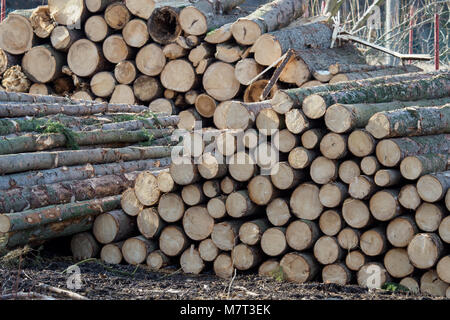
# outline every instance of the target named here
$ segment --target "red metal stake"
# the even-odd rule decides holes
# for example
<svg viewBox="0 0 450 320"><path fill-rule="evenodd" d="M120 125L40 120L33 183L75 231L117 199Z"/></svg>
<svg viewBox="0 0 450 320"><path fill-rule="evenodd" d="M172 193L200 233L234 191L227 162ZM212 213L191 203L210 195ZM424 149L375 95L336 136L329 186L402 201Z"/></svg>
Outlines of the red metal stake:
<svg viewBox="0 0 450 320"><path fill-rule="evenodd" d="M435 70L439 70L439 64L440 66L439 57L439 14L435 14L435 31L434 38L435 62Z"/></svg>
<svg viewBox="0 0 450 320"><path fill-rule="evenodd" d="M409 39L409 54L413 54L413 27L414 23L413 18L414 12L414 8L415 7L411 6L410 11L410 22ZM412 62L412 60L409 60L410 65Z"/></svg>
<svg viewBox="0 0 450 320"><path fill-rule="evenodd" d="M0 22L1 22L5 19L6 7L6 0L1 0L1 13Z"/></svg>

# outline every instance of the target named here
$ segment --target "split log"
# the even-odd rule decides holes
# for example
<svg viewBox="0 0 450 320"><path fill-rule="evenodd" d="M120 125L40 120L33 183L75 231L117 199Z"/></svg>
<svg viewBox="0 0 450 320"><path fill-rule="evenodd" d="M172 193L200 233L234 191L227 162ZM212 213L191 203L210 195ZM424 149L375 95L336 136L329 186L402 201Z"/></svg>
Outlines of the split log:
<svg viewBox="0 0 450 320"><path fill-rule="evenodd" d="M254 59L250 58L246 58L241 60L236 64L235 69L235 76L238 81L243 85L248 85L248 83L263 71L263 67L258 64Z"/></svg>
<svg viewBox="0 0 450 320"><path fill-rule="evenodd" d="M5 71L4 75L3 73L2 85L6 91L21 92L28 92L31 84L30 80L26 76L22 71L21 66L15 65ZM14 107L18 107L15 104Z"/></svg>
<svg viewBox="0 0 450 320"><path fill-rule="evenodd" d="M269 203L266 208L266 214L269 221L272 225L277 226L282 226L286 225L289 221L291 217L288 200L281 198L276 198Z"/></svg>
<svg viewBox="0 0 450 320"><path fill-rule="evenodd" d="M229 253L221 253L214 261L213 268L216 275L221 278L225 279L229 279L233 276L234 268L233 261Z"/></svg>
<svg viewBox="0 0 450 320"><path fill-rule="evenodd" d="M380 228L375 228L367 231L362 234L360 238L360 245L362 252L368 256L377 256L383 254L387 249L387 242L385 233L384 229Z"/></svg>
<svg viewBox="0 0 450 320"><path fill-rule="evenodd" d="M414 100L440 98L445 97L449 93L441 89L446 87L448 82L446 73L426 79L418 79L409 81L389 83L382 84L355 89L331 92L325 92L313 94L305 98L302 104L304 113L309 117L313 119L317 119L323 117L328 107L336 103L352 104L357 103L373 103L390 102L396 100Z"/></svg>
<svg viewBox="0 0 450 320"><path fill-rule="evenodd" d="M161 73L161 82L164 87L171 90L178 92L187 92L193 88L196 84L196 77L195 72L192 66L188 61L180 59L172 60L167 63Z"/></svg>
<svg viewBox="0 0 450 320"><path fill-rule="evenodd" d="M259 246L249 246L245 244L239 244L233 248L231 257L235 268L242 271L251 269L257 266L261 263L263 256L262 252Z"/></svg>
<svg viewBox="0 0 450 320"><path fill-rule="evenodd" d="M149 254L153 251L157 249L157 243L142 236L138 236L126 240L123 244L122 248L122 252L124 260L129 264L134 265L138 265L144 262L147 258Z"/></svg>
<svg viewBox="0 0 450 320"><path fill-rule="evenodd" d="M212 239L208 238L200 242L198 249L201 259L202 259L207 262L212 262L216 259L219 254L219 250L212 240Z"/></svg>
<svg viewBox="0 0 450 320"><path fill-rule="evenodd" d="M120 2L114 2L107 6L105 10L104 16L105 20L110 27L115 30L121 30L124 28L131 18L131 15L125 4Z"/></svg>
<svg viewBox="0 0 450 320"><path fill-rule="evenodd" d="M102 261L108 264L119 264L123 261L123 256L121 250L124 242L119 242L117 243L110 243L102 247L101 251L100 252L100 257Z"/></svg>
<svg viewBox="0 0 450 320"><path fill-rule="evenodd" d="M426 174L435 172L439 172L446 171L448 166L448 154L429 154L410 156L403 159L400 164L400 171L402 176L407 179L411 180L415 180Z"/></svg>
<svg viewBox="0 0 450 320"><path fill-rule="evenodd" d="M260 206L263 205L267 205L268 203L279 195L279 193L272 183L271 179L267 176L259 175L252 178L247 186L248 190L249 197L255 204ZM298 174L301 175L301 173Z"/></svg>
<svg viewBox="0 0 450 320"><path fill-rule="evenodd" d="M291 167L295 169L304 169L310 166L313 161L317 158L318 154L318 153L312 150L308 150L302 147L297 147L293 149L292 149L288 157L288 161Z"/></svg>
<svg viewBox="0 0 450 320"><path fill-rule="evenodd" d="M183 230L179 227L174 225L169 225L163 229L159 238L159 246L161 251L166 255L170 257L174 257L179 255L189 246L190 242L187 237Z"/></svg>
<svg viewBox="0 0 450 320"><path fill-rule="evenodd" d="M181 196L175 193L167 193L162 195L159 201L158 206L158 212L160 217L165 221L171 223L176 222L182 219L185 212L185 206Z"/></svg>
<svg viewBox="0 0 450 320"><path fill-rule="evenodd" d="M366 258L366 256L359 251L357 250L353 250L355 251L350 251L347 255L345 261L346 266L352 271L359 271L363 265L364 266L367 263Z"/></svg>
<svg viewBox="0 0 450 320"><path fill-rule="evenodd" d="M325 157L320 156L315 159L311 164L310 169L310 174L311 178L315 183L320 184L326 184L331 182L337 179L338 175L338 164L335 160L331 160Z"/></svg>
<svg viewBox="0 0 450 320"><path fill-rule="evenodd" d="M245 1L242 0L226 0L220 2L220 5L214 2L204 1L199 1L188 6L181 10L179 17L179 22L183 31L187 34L199 36L205 34L210 30L214 30L220 27L236 20L236 17L232 15L222 15L216 14L217 9L216 6L219 5L221 11L228 12Z"/></svg>
<svg viewBox="0 0 450 320"><path fill-rule="evenodd" d="M86 36L90 41L95 42L101 42L105 39L111 34L111 30L102 15L95 15L88 18L84 25L84 29Z"/></svg>
<svg viewBox="0 0 450 320"><path fill-rule="evenodd" d="M319 198L319 194L320 190L318 186L312 183L303 183L294 190L291 196L290 201L290 206L293 214L297 217L301 219L314 220L319 217L323 210L323 206L320 202Z"/></svg>
<svg viewBox="0 0 450 320"><path fill-rule="evenodd" d="M373 89L391 87L392 90L397 85L401 86L400 82L430 79L434 77L436 82L444 82L444 80L439 80L439 76L446 77L438 72L422 73L416 73L374 78L355 81L345 82L323 86L319 86L308 88L304 88L281 90L277 92L272 100L273 107L278 113L283 114L295 107L301 106L305 98L311 95L317 94L321 97L314 98L314 96L310 98L312 105L314 100L322 101L321 92L326 96L326 92L347 91L354 95L357 89L363 87L371 88L367 93L372 97L366 97L360 102L350 101L352 102L338 101L340 103L348 103L352 104L359 103L372 103L375 98L376 103L383 102L389 102L394 101L390 98L388 99L389 95L385 96L386 101L379 101L372 91ZM398 99L411 101L415 95L415 100L426 99L431 99L434 94L422 96L417 94L412 96L405 92L405 99ZM319 118L323 116L327 108L323 108L322 103L316 104L317 114L313 115ZM318 50L311 56L318 57L322 50ZM446 97L442 92L434 98ZM410 83L420 88L420 83L414 82ZM371 118L372 113L367 119ZM439 87L439 83L435 86ZM444 83L441 87L445 87ZM429 89L432 91L435 89ZM392 98L396 96L394 94ZM428 88L429 86L423 87Z"/></svg>
<svg viewBox="0 0 450 320"><path fill-rule="evenodd" d="M440 279L446 282L446 283L450 283L450 256L448 255L442 258L441 258L436 267L436 271Z"/></svg>
<svg viewBox="0 0 450 320"><path fill-rule="evenodd" d="M282 28L286 26L301 15L305 11L304 3L300 1L284 0L278 0L262 6L248 16L239 19L232 24L231 31L233 36L237 42L243 45L253 45L262 34Z"/></svg>
<svg viewBox="0 0 450 320"><path fill-rule="evenodd" d="M347 155L347 145L349 138L347 135L342 135L334 133L327 133L322 139L320 143L320 150L322 155L329 159L341 159ZM350 144L349 147L350 149Z"/></svg>
<svg viewBox="0 0 450 320"><path fill-rule="evenodd" d="M257 205L251 201L249 195L250 191L243 190L241 191L237 191L232 193L227 197L226 204L226 210L228 214L232 217L236 218L240 218L252 215L257 213L258 209Z"/></svg>
<svg viewBox="0 0 450 320"><path fill-rule="evenodd" d="M401 205L407 209L414 210L418 208L422 201L417 191L417 189L415 185L405 185L400 189L400 193L399 194L398 199Z"/></svg>
<svg viewBox="0 0 450 320"><path fill-rule="evenodd" d="M95 257L97 256L100 250L100 247L95 239L90 232L84 232L75 235L72 237L70 245L71 249L72 255L76 260L83 260Z"/></svg>
<svg viewBox="0 0 450 320"><path fill-rule="evenodd" d="M111 196L106 198L83 201L76 203L72 203L52 206L14 213L4 214L0 216L0 232L4 233L38 228L42 226L54 223L88 216L92 217L101 213L114 210L119 206L120 196Z"/></svg>
<svg viewBox="0 0 450 320"><path fill-rule="evenodd" d="M285 28L280 30L264 34L259 37L254 44L252 50L255 55L255 59L260 65L268 66L276 61L290 49L299 50L311 48L329 48L331 44L332 32L331 28L327 24L321 23L311 23L309 24L301 25L294 27Z"/></svg>
<svg viewBox="0 0 450 320"><path fill-rule="evenodd" d="M336 237L322 236L316 242L313 249L314 255L318 262L325 265L334 263L340 260L343 256L343 249L339 246Z"/></svg>
<svg viewBox="0 0 450 320"><path fill-rule="evenodd" d="M133 219L122 210L117 210L106 213L100 215L95 219L92 232L98 242L102 244L107 244L115 242L121 241L130 237L135 233L136 229L136 223L134 219Z"/></svg>
<svg viewBox="0 0 450 320"><path fill-rule="evenodd" d="M276 148L281 152L286 153L290 153L290 151L300 144L300 138L296 135L292 134L288 129L283 129L283 130L276 132L274 136L273 137L274 141L273 142Z"/></svg>
<svg viewBox="0 0 450 320"><path fill-rule="evenodd" d="M81 77L87 77L91 76L101 70L105 69L105 62L101 47L90 40L85 39L81 39L72 44L69 50L67 57L67 61L70 68L75 74Z"/></svg>
<svg viewBox="0 0 450 320"><path fill-rule="evenodd" d="M210 96L216 100L221 101L231 100L239 93L240 89L240 84L237 80L235 76L235 69L232 65L222 62L216 62L209 66L203 75L203 86L205 90Z"/></svg>
<svg viewBox="0 0 450 320"><path fill-rule="evenodd" d="M436 264L443 253L443 244L440 238L436 234L432 233L419 233L414 236L408 245L407 250L409 258L411 262L416 268L423 269L427 269L431 268Z"/></svg>
<svg viewBox="0 0 450 320"><path fill-rule="evenodd" d="M349 226L358 229L364 228L369 226L372 224L373 220L369 210L369 206L364 202L360 200L352 198L349 198L344 201L342 208L342 214L345 221Z"/></svg>
<svg viewBox="0 0 450 320"><path fill-rule="evenodd" d="M140 212L137 218L137 225L140 232L145 238L150 239L154 239L159 236L162 230L165 226L165 223L161 219L158 212L155 208L146 208Z"/></svg>
<svg viewBox="0 0 450 320"><path fill-rule="evenodd" d="M335 210L327 210L321 214L319 221L319 225L320 229L325 235L332 236L336 236L341 230L345 224L343 220L340 212ZM339 237L338 240L339 242Z"/></svg>
<svg viewBox="0 0 450 320"><path fill-rule="evenodd" d="M226 202L227 196L223 195L222 196L216 197L209 200L207 204L207 209L209 213L212 217L216 219L220 219L225 217L227 213L226 210Z"/></svg>
<svg viewBox="0 0 450 320"><path fill-rule="evenodd" d="M351 81L377 77L395 75L399 74L403 74L422 71L423 70L414 66L398 66L400 67L381 68L377 70L369 71L360 71L348 73L343 73L335 75L328 81L332 84L340 82Z"/></svg>
<svg viewBox="0 0 450 320"><path fill-rule="evenodd" d="M448 191L450 184L450 171L446 171L444 172L434 173L423 176L419 179L416 186L418 193L422 200L429 202L435 202L443 199Z"/></svg>
<svg viewBox="0 0 450 320"><path fill-rule="evenodd" d="M440 206L436 204L423 202L417 209L415 215L415 219L416 223L420 230L427 232L433 232L437 231L444 216L444 209Z"/></svg>
<svg viewBox="0 0 450 320"><path fill-rule="evenodd" d="M382 103L368 104L370 103L354 104L335 104L329 107L326 112L324 117L327 128L334 132L339 133L347 132L353 129L365 127L368 123L371 117L378 113L383 114L391 111L409 107L422 107L441 106L448 103L448 98L444 98L440 99L434 99L414 101L397 101Z"/></svg>
<svg viewBox="0 0 450 320"><path fill-rule="evenodd" d="M347 227L340 231L338 235L337 234L337 239L340 246L344 249L349 251L358 248L360 245L360 240L361 234L358 230Z"/></svg>
<svg viewBox="0 0 450 320"><path fill-rule="evenodd" d="M352 274L351 272L344 264L340 263L336 263L334 264L326 265L322 270L322 279L323 283L327 284L330 283L342 285L345 285L350 283L352 279Z"/></svg>
<svg viewBox="0 0 450 320"><path fill-rule="evenodd" d="M133 188L129 188L123 192L121 199L121 206L124 212L131 216L137 216L144 208L144 207L139 201L136 196Z"/></svg>
<svg viewBox="0 0 450 320"><path fill-rule="evenodd" d="M57 24L62 25L81 28L84 21L88 14L87 9L85 5L85 1L83 0L70 1L70 2L63 0L49 0L48 4L50 12L50 16L54 19Z"/></svg>
<svg viewBox="0 0 450 320"><path fill-rule="evenodd" d="M200 274L203 269L204 269L205 265L203 260L200 255L198 250L197 249L196 250L194 245L191 245L189 249L188 247L183 253L180 258L180 264L182 269L184 273L189 274Z"/></svg>
<svg viewBox="0 0 450 320"><path fill-rule="evenodd" d="M281 255L285 253L288 249L286 238L286 228L277 227L273 227L266 230L263 234L261 238L261 243L260 243L262 251L269 256L273 257Z"/></svg>
<svg viewBox="0 0 450 320"><path fill-rule="evenodd" d="M33 10L29 18L30 22L35 34L40 38L44 39L49 37L55 27L55 23L50 15L49 5L39 6Z"/></svg>
<svg viewBox="0 0 450 320"><path fill-rule="evenodd" d="M146 260L146 264L153 270L159 270L164 267L170 264L170 258L166 256L163 252L159 250L155 250L149 254Z"/></svg>
<svg viewBox="0 0 450 320"><path fill-rule="evenodd" d="M249 221L242 224L239 230L239 238L242 243L249 245L255 245L259 243L262 239L263 234L270 228L270 225L266 219L259 219L255 220ZM262 248L263 246L263 252L264 250L263 244L261 243ZM268 237L270 236L265 236Z"/></svg>
<svg viewBox="0 0 450 320"><path fill-rule="evenodd" d="M290 223L286 230L285 235L286 240L289 246L290 247L295 250L300 251L312 248L320 236L320 232L318 227L316 223L312 221L300 219Z"/></svg>
<svg viewBox="0 0 450 320"><path fill-rule="evenodd" d="M388 167L393 167L399 164L405 157L416 155L434 153L444 153L448 151L450 147L450 134L442 134L440 135L435 135L419 137L410 137L386 139L379 142L376 147L376 156L380 163Z"/></svg>
<svg viewBox="0 0 450 320"><path fill-rule="evenodd" d="M319 193L319 200L325 207L332 208L338 207L344 200L347 196L348 188L347 186L339 182L332 182L322 186Z"/></svg>
<svg viewBox="0 0 450 320"><path fill-rule="evenodd" d="M48 45L44 45L31 48L24 56L22 62L22 69L29 79L34 82L45 83L51 82L60 76L62 68L64 62L64 58L61 53L56 51Z"/></svg>
<svg viewBox="0 0 450 320"><path fill-rule="evenodd" d="M187 236L193 240L198 241L203 240L209 237L213 231L214 225L214 220L209 214L205 206L194 206L186 210L183 217L183 228Z"/></svg>
<svg viewBox="0 0 450 320"><path fill-rule="evenodd" d="M446 243L450 243L450 217L448 216L442 220L442 221L439 227L439 235L442 240Z"/></svg>
<svg viewBox="0 0 450 320"><path fill-rule="evenodd" d="M381 289L385 283L390 281L390 277L388 273L382 264L377 262L369 262L362 266L359 270L357 274L357 282L360 287L366 287L374 289Z"/></svg>
<svg viewBox="0 0 450 320"><path fill-rule="evenodd" d="M441 107L410 107L403 109L386 112L377 113L371 117L366 127L366 128L375 138L379 139L397 137L412 136L431 135L443 133L450 133L450 103Z"/></svg>
<svg viewBox="0 0 450 320"><path fill-rule="evenodd" d="M305 253L292 252L287 254L281 259L280 264L287 281L299 283L304 283L308 281L313 280L320 270L319 266L313 256L309 254Z"/></svg>
<svg viewBox="0 0 450 320"><path fill-rule="evenodd" d="M377 171L381 169L381 166L376 157L377 156L367 156L362 159L361 160L360 164L361 170L365 175L370 176L374 175Z"/></svg>
<svg viewBox="0 0 450 320"><path fill-rule="evenodd" d="M445 282L440 279L435 269L427 271L423 274L420 280L420 289L421 293L428 294L434 296L445 297L448 290L449 285Z"/></svg>
<svg viewBox="0 0 450 320"><path fill-rule="evenodd" d="M378 171L377 172L374 177L375 184L380 187L387 187L399 184L402 180L402 178L401 174L399 170L389 169L382 169Z"/></svg>
<svg viewBox="0 0 450 320"><path fill-rule="evenodd" d="M213 231L211 235L211 238L215 245L221 250L227 251L231 251L238 244L239 234L239 230L244 221L237 220L232 220L230 221L222 222L214 225Z"/></svg>

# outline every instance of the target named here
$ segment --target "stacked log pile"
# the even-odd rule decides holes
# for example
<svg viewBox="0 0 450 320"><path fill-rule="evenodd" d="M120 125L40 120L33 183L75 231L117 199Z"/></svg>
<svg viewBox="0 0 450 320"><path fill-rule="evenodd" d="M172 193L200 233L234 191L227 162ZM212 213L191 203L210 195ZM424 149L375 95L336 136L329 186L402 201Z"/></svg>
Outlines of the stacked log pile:
<svg viewBox="0 0 450 320"><path fill-rule="evenodd" d="M367 65L364 59L354 47L345 45L330 50L332 30L321 18L303 18L307 9L307 0L277 0L263 6L252 13L237 8L244 0L155 1L151 0L109 1L92 0L56 1L34 9L12 12L0 26L0 72L3 77L2 86L8 91L63 95L77 99L148 105L151 111L181 115L180 127L192 130L192 121L212 119L216 109L232 99L251 103L261 101L261 94L273 73L273 69L257 77L266 67L274 64L290 49L295 49L279 76L279 83L272 86L264 98L271 98L278 89L303 86L308 87L324 83L417 71L414 67L375 68Z"/></svg>
<svg viewBox="0 0 450 320"><path fill-rule="evenodd" d="M37 245L54 238L73 235L91 229L96 215L119 209L121 193L133 185L139 172L149 170L156 172L168 170L172 145L171 136L179 120L179 116L157 116L148 111L148 106L113 104L83 101L73 101L62 97L40 96L2 91L0 95L0 252L24 245Z"/></svg>
<svg viewBox="0 0 450 320"><path fill-rule="evenodd" d="M122 211L100 217L95 220L93 234L103 246L100 258L110 263L146 264L155 270L170 264L179 264L185 273L198 274L212 268L218 277L230 278L238 271L255 271L264 276L280 277L295 282L319 281L342 284L356 283L364 287L379 288L390 282L396 282L412 291L444 297L449 292L450 176L449 166L450 128L450 75L447 71L382 77L317 87L280 90L273 99L262 103L265 107L257 109L241 102L233 102L243 110L254 113L255 121L248 122L244 130L227 130L218 134L210 149L195 157L189 153L171 164L169 173L154 174L147 172L139 174L134 187L127 190L121 198ZM259 134L269 138L262 143L256 140ZM279 158L270 158L277 152Z"/></svg>

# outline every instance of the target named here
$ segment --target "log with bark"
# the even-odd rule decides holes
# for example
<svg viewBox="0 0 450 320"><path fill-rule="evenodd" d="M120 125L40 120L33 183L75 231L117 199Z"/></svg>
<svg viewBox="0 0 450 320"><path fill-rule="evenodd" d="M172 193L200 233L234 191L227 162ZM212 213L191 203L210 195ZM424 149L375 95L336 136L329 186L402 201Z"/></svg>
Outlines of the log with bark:
<svg viewBox="0 0 450 320"><path fill-rule="evenodd" d="M377 77L401 74L415 72L419 72L423 70L419 68L414 66L399 66L401 67L382 68L372 71L368 71L366 72L362 71L347 73L343 73L335 75L329 80L330 84L341 82L365 79L369 78L373 78Z"/></svg>

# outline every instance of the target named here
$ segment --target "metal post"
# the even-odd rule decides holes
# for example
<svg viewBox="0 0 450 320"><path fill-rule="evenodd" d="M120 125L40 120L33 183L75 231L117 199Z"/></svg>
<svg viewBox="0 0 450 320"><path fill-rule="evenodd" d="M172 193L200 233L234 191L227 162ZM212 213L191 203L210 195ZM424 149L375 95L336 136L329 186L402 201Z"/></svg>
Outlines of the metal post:
<svg viewBox="0 0 450 320"><path fill-rule="evenodd" d="M434 58L435 62L435 70L439 70L440 61L439 60L439 14L436 13L435 16L435 24L434 43L434 48L435 54Z"/></svg>
<svg viewBox="0 0 450 320"><path fill-rule="evenodd" d="M1 11L0 22L1 22L5 19L6 7L6 0L1 0Z"/></svg>
<svg viewBox="0 0 450 320"><path fill-rule="evenodd" d="M395 25L398 21L399 11L399 0L386 0L386 6L385 33L387 38L390 38L392 35L392 30ZM388 54L386 64L393 65L397 63L397 59L389 55ZM394 39L389 39L386 43L386 47L389 49L394 50L393 45L395 43Z"/></svg>
<svg viewBox="0 0 450 320"><path fill-rule="evenodd" d="M408 52L409 54L413 54L413 27L414 23L413 19L414 11L414 6L411 6L410 11L410 22L409 39L409 48ZM412 62L412 60L409 60L410 65Z"/></svg>

